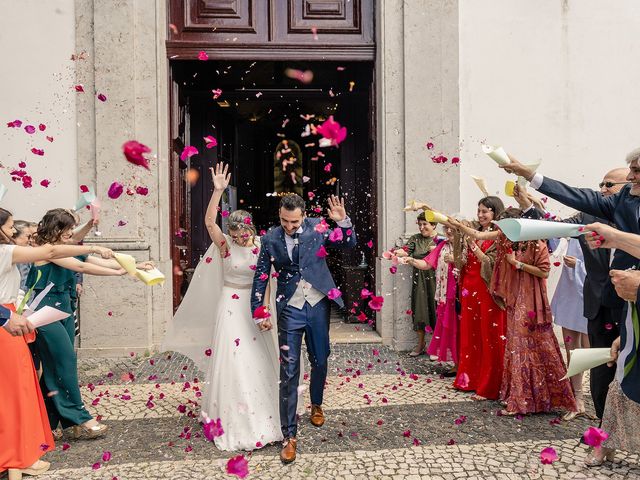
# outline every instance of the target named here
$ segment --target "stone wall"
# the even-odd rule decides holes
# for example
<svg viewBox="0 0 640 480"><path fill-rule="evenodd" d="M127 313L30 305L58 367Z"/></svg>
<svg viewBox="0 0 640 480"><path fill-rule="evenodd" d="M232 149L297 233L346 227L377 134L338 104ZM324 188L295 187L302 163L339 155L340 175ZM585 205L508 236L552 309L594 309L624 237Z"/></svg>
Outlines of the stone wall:
<svg viewBox="0 0 640 480"><path fill-rule="evenodd" d="M415 212L403 213L402 208L413 199L427 202L435 208L456 212L459 208L459 170L456 165L432 163L431 156L443 155L450 159L458 156L459 120L458 95L458 2L445 0L416 0L401 2L379 0L376 19L377 47L377 91L379 190L378 204L379 220L379 251L400 245L412 234L417 232ZM406 350L414 346L416 337L412 329L411 317L405 313L410 308L411 272L409 267L400 267L395 275L389 271L390 263L379 259L377 267L378 292L384 295L386 301L377 319L377 329L384 342L400 350ZM435 146L430 151L426 145L429 141Z"/></svg>
<svg viewBox="0 0 640 480"><path fill-rule="evenodd" d="M85 90L103 92L108 98L103 104L90 96L77 96L79 177L80 184L95 185L103 203L99 242L116 250L134 255L138 260L153 259L167 276L164 286L148 287L132 278L113 278L87 277L80 310L81 325L80 354L111 355L150 350L159 344L166 322L172 313L171 290L171 263L169 257L169 213L167 99L168 67L164 47L167 26L165 2L145 2L134 0L76 0L76 20L77 50L87 52L85 61L77 62L77 82L85 85ZM126 162L122 153L122 144L129 140L136 140L150 147L154 155L149 171ZM105 196L109 186L115 180L134 190L137 185L148 188L148 195L123 195L114 201Z"/></svg>

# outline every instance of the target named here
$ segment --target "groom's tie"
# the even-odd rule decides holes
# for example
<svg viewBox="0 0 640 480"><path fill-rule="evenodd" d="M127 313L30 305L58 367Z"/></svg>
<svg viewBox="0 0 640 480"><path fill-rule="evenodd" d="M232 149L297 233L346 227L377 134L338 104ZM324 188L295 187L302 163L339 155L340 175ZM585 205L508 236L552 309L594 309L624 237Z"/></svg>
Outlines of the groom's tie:
<svg viewBox="0 0 640 480"><path fill-rule="evenodd" d="M294 241L294 245L291 254L291 259L293 264L298 265L299 265L299 233L295 232L291 237Z"/></svg>

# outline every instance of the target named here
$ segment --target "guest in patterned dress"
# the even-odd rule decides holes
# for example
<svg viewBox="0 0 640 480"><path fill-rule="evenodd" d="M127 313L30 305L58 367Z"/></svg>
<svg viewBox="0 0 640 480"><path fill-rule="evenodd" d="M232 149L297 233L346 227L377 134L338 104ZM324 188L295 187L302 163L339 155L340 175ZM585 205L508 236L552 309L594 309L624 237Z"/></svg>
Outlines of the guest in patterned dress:
<svg viewBox="0 0 640 480"><path fill-rule="evenodd" d="M549 252L545 241L539 240L520 242L511 242L500 231L498 239L498 252L491 284L492 293L506 304L507 316L506 344L500 397L507 406L501 413L507 415L547 412L557 410L576 411L576 403L569 379L561 380L566 372L559 345L553 330L552 317L547 295L546 278L550 269ZM513 208L507 210L503 218L520 217L521 210Z"/></svg>

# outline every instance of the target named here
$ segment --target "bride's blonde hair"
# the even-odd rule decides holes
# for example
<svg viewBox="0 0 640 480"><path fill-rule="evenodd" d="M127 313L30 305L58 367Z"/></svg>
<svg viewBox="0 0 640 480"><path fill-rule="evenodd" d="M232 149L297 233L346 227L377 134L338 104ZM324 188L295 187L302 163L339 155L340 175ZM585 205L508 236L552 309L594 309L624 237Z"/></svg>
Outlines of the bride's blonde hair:
<svg viewBox="0 0 640 480"><path fill-rule="evenodd" d="M228 230L234 230L245 229L250 231L253 237L257 235L257 231L253 222L252 217L250 213L244 210L234 210L229 216L227 220Z"/></svg>

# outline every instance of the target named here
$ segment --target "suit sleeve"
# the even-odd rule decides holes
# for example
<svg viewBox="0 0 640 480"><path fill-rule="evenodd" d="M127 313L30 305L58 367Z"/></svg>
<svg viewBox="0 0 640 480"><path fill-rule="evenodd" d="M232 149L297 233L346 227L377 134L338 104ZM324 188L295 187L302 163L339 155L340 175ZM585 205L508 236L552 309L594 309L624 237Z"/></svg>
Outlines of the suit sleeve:
<svg viewBox="0 0 640 480"><path fill-rule="evenodd" d="M545 176L543 182L538 191L556 200L581 212L587 213L610 221L614 221L614 212L620 193L609 197L604 197L600 193L588 188L578 188L569 186L561 182Z"/></svg>
<svg viewBox="0 0 640 480"><path fill-rule="evenodd" d="M535 219L544 219L544 212L543 212L534 206L532 205L529 209L523 212L522 217L522 218Z"/></svg>
<svg viewBox="0 0 640 480"><path fill-rule="evenodd" d="M262 241L261 248L257 263L253 281L251 297L251 311L254 312L258 308L263 305L263 301L265 293L269 280L269 276L271 269L271 257L267 245L268 241ZM262 276L266 274L266 278Z"/></svg>
<svg viewBox="0 0 640 480"><path fill-rule="evenodd" d="M7 308L1 305L0 306L0 327L4 326L8 321L9 320L11 315L11 311Z"/></svg>

